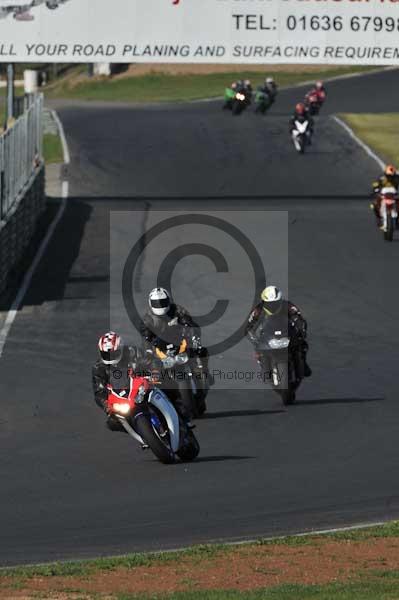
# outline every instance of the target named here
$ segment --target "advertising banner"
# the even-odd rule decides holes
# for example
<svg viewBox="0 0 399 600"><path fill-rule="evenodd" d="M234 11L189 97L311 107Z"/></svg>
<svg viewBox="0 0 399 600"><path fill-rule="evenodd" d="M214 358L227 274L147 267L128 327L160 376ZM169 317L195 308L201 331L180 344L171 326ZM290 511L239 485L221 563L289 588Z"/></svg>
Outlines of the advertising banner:
<svg viewBox="0 0 399 600"><path fill-rule="evenodd" d="M44 62L211 63L313 63L399 65L399 0L0 0L0 60L4 62Z"/></svg>

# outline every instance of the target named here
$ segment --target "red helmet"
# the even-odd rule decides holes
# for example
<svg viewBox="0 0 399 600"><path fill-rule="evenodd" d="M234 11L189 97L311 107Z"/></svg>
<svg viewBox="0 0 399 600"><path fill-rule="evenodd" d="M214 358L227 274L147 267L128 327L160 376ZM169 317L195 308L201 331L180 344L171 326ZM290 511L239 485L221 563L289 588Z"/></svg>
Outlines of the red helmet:
<svg viewBox="0 0 399 600"><path fill-rule="evenodd" d="M387 165L384 172L386 176L395 176L397 172L394 166L392 165Z"/></svg>
<svg viewBox="0 0 399 600"><path fill-rule="evenodd" d="M98 346L101 359L104 364L109 365L113 365L117 364L120 360L122 356L123 350L123 344L122 339L119 335L114 332L108 332L99 339Z"/></svg>
<svg viewBox="0 0 399 600"><path fill-rule="evenodd" d="M306 110L305 105L302 103L298 103L295 108L295 112L298 114L302 115L305 114Z"/></svg>
<svg viewBox="0 0 399 600"><path fill-rule="evenodd" d="M324 87L324 86L323 82L319 80L320 81L316 81L315 86L316 90L318 90L318 91L323 89Z"/></svg>

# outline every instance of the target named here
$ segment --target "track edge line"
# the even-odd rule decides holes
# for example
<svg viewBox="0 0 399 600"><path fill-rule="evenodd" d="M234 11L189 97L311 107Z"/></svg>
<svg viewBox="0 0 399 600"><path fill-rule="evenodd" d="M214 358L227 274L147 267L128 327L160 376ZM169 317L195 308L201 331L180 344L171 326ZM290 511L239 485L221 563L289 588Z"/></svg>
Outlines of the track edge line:
<svg viewBox="0 0 399 600"><path fill-rule="evenodd" d="M364 142L356 135L349 125L342 120L338 116L334 115L333 120L340 125L355 142L378 164L381 169L384 169L385 164L379 156Z"/></svg>
<svg viewBox="0 0 399 600"><path fill-rule="evenodd" d="M61 220L65 211L69 192L69 182L66 180L62 180L62 201L57 213L40 245L32 263L24 277L13 302L8 312L2 328L0 330L0 359L2 358L7 340L14 322L31 283L36 270L39 265L52 238L56 228ZM64 160L64 164L70 164L70 154L63 126L56 111L52 111L53 116L59 130L61 140L63 148Z"/></svg>

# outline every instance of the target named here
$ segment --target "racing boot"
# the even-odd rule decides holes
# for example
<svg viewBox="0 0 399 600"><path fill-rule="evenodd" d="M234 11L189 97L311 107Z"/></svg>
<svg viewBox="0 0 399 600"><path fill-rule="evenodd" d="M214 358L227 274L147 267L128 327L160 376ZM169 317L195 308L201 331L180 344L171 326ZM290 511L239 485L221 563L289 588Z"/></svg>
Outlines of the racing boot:
<svg viewBox="0 0 399 600"><path fill-rule="evenodd" d="M127 433L125 429L119 420L113 415L109 415L106 421L106 425L109 430L114 431L124 432Z"/></svg>

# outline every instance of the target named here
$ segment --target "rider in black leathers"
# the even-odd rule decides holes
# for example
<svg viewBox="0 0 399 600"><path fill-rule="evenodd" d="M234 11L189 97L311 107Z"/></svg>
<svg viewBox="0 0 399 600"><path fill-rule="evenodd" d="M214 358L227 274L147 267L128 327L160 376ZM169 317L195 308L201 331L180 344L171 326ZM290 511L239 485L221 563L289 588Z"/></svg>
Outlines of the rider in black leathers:
<svg viewBox="0 0 399 600"><path fill-rule="evenodd" d="M304 363L304 373L305 377L310 377L312 372L307 362L307 354L309 347L307 341L307 322L298 307L290 301L283 299L281 291L274 286L269 286L261 293L261 300L250 313L246 328L246 334L252 343L256 343L256 332L260 326L263 320L267 319L280 312L286 313L289 320L295 327L297 333L302 342L302 348Z"/></svg>
<svg viewBox="0 0 399 600"><path fill-rule="evenodd" d="M212 380L208 367L209 357L207 349L202 347L200 338L201 334L200 328L194 321L188 311L173 302L167 290L160 288L156 288L149 294L149 306L143 318L141 332L148 353L155 348L165 351L168 344L178 345L182 338L186 338L192 352L198 360L193 365L193 370L196 376L196 382L204 378L208 386L212 385ZM179 390L183 395L183 401L187 407L191 403L186 396L184 388Z"/></svg>

